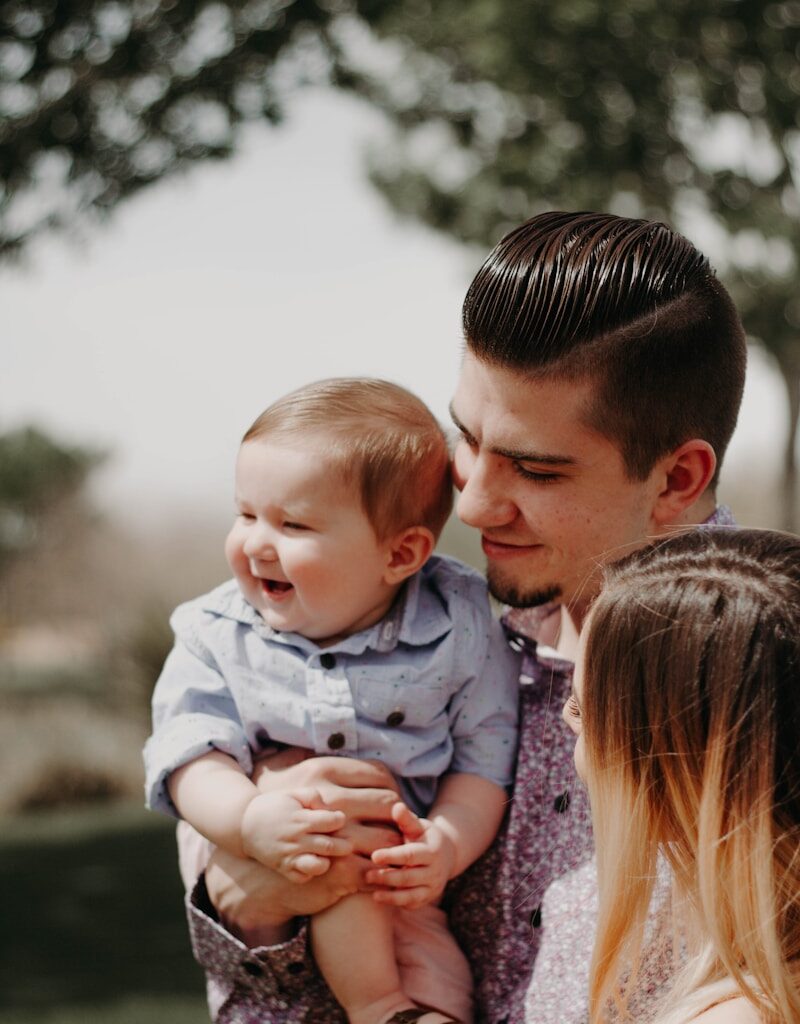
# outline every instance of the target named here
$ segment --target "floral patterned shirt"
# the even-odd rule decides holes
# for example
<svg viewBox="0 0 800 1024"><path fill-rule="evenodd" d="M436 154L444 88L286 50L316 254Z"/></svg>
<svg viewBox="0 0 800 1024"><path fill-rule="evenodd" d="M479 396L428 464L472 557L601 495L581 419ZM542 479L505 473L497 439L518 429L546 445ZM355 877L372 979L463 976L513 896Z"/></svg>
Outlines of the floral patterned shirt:
<svg viewBox="0 0 800 1024"><path fill-rule="evenodd" d="M573 769L574 737L561 720L561 709L570 692L573 665L539 639L555 635L559 606L509 611L503 619L512 641L522 652L519 748L513 797L501 831L486 854L448 886L445 904L453 931L471 963L476 981L476 1024L585 1024L587 1017L588 972L592 950L597 896L588 798ZM248 949L216 921L201 878L186 898L195 956L206 971L212 1018L219 1024L346 1024L344 1015L330 995L309 954L307 929L303 926L291 940L275 947ZM675 969L665 944L646 958L636 995L637 1019L643 1022ZM706 525L735 526L730 511L721 505ZM657 925L651 934L663 934Z"/></svg>

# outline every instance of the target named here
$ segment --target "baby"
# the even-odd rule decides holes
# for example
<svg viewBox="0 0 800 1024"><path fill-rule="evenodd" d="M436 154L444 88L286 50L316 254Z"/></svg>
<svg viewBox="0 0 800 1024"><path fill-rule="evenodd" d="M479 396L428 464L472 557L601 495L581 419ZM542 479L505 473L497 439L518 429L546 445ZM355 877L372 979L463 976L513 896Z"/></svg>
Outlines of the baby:
<svg viewBox="0 0 800 1024"><path fill-rule="evenodd" d="M321 971L352 1024L431 1024L472 1019L469 968L436 905L448 880L463 871L492 841L502 817L515 756L518 665L491 611L482 577L452 559L431 555L453 503L448 448L440 426L422 402L398 385L372 379L332 379L303 387L272 404L245 433L236 464L236 517L226 542L226 554L235 579L178 608L171 621L177 639L156 686L153 701L154 731L145 748L148 806L182 817L221 849L256 860L299 883L328 870L331 858L352 852L351 843L337 835L345 815L327 808L314 792L261 792L250 777L256 755L275 744L380 761L394 773L402 798L392 812L403 842L372 854L386 885L376 893L348 895L310 921L311 942ZM414 949L412 970L397 963L398 945Z"/></svg>

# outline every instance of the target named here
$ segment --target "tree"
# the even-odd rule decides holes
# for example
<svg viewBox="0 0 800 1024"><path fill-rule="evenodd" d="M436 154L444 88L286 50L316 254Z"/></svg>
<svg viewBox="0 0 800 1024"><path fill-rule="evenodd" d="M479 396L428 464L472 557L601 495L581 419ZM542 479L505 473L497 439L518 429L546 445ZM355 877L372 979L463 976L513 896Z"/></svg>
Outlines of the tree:
<svg viewBox="0 0 800 1024"><path fill-rule="evenodd" d="M747 329L773 354L792 397L800 391L800 309L792 281L800 260L800 200L796 183L800 145L800 8L795 0L570 0L403 0L85 0L0 0L0 241L0 256L14 254L43 229L77 222L87 212L103 215L128 195L195 161L228 156L235 149L238 126L251 119L279 120L287 93L303 81L328 82L363 95L387 113L396 133L372 158L371 177L395 208L466 241L491 244L507 229L542 208L601 208L672 221L691 236L699 223L715 224L726 243L714 260L743 303ZM797 506L793 420L786 447L785 523L792 527Z"/></svg>
<svg viewBox="0 0 800 1024"><path fill-rule="evenodd" d="M398 90L391 80L370 83L371 96L394 117L395 141L373 157L372 178L397 209L468 241L487 244L541 208L606 209L676 222L690 237L700 225L715 225L722 240L714 259L740 303L748 332L772 354L785 382L791 412L784 457L783 521L788 529L796 528L798 500L795 443L800 405L800 303L795 282L800 259L800 117L800 8L796 3L755 0L634 0L564 0L556 5L541 0L416 0L391 6L359 4L375 33L401 47L413 88Z"/></svg>
<svg viewBox="0 0 800 1024"><path fill-rule="evenodd" d="M59 532L59 519L62 524L67 519L66 510L72 515L80 500L89 475L104 459L103 453L81 447L61 445L36 427L27 427L0 435L0 576L15 558L24 554L41 541L45 532L52 541L52 535ZM88 513L81 506L84 517Z"/></svg>
<svg viewBox="0 0 800 1024"><path fill-rule="evenodd" d="M245 121L262 118L274 123L281 118L284 94L304 81L327 81L335 63L345 58L327 36L336 19L336 4L306 0L233 0L199 3L194 0L0 0L0 256L18 254L41 230L75 225L88 214L103 215L140 189L195 161L228 157L235 148L238 127ZM344 80L348 72L344 65L335 72Z"/></svg>

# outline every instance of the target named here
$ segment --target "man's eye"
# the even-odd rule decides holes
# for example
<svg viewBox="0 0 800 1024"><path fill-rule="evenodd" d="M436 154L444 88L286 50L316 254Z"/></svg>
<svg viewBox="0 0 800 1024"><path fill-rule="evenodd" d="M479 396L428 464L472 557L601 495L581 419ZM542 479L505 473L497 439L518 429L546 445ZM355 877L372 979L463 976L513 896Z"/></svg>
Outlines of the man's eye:
<svg viewBox="0 0 800 1024"><path fill-rule="evenodd" d="M515 472L524 479L533 481L542 484L548 484L556 482L560 477L561 474L535 471L527 469L517 461L513 463Z"/></svg>

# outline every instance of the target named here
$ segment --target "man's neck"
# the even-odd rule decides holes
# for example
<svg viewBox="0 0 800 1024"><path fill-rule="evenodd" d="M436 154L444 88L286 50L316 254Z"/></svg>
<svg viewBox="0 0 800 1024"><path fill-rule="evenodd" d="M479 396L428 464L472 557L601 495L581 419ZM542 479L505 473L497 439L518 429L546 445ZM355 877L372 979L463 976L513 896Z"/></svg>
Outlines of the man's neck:
<svg viewBox="0 0 800 1024"><path fill-rule="evenodd" d="M584 602L580 604L568 605L561 605L556 639L553 646L561 657L574 661L576 656L579 634L591 602ZM659 535L667 536L683 528L689 528L705 523L717 508L715 495L711 492L706 492L700 499L687 509L679 519L665 527ZM657 539L655 535L647 540L651 541Z"/></svg>
<svg viewBox="0 0 800 1024"><path fill-rule="evenodd" d="M560 623L555 648L559 656L571 661L575 661L577 654L579 635L582 621L576 621L570 608L566 605L560 605Z"/></svg>

